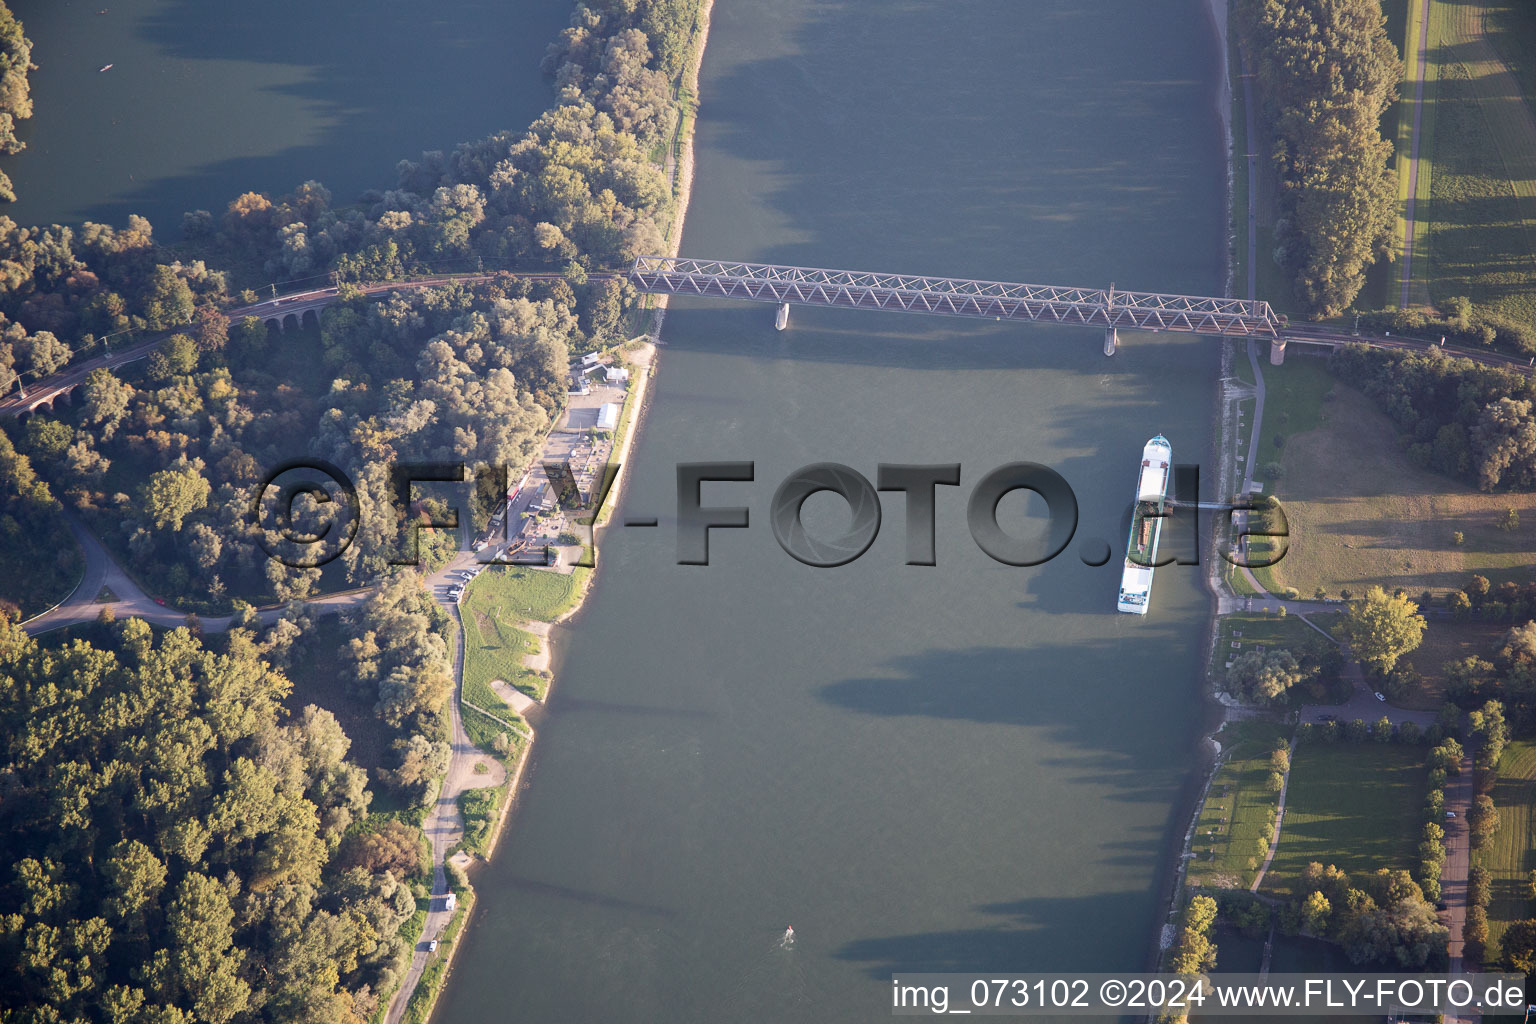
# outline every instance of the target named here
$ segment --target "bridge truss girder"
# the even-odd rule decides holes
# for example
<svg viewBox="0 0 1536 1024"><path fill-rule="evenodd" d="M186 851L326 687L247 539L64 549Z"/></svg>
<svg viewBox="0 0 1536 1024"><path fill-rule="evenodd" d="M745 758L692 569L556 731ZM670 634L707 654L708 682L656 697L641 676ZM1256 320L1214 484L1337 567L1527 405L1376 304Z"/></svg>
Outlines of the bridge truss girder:
<svg viewBox="0 0 1536 1024"><path fill-rule="evenodd" d="M881 310L986 319L1041 322L1092 327L1277 339L1281 323L1266 301L958 279L656 256L639 256L628 276L642 292L695 295L778 303Z"/></svg>

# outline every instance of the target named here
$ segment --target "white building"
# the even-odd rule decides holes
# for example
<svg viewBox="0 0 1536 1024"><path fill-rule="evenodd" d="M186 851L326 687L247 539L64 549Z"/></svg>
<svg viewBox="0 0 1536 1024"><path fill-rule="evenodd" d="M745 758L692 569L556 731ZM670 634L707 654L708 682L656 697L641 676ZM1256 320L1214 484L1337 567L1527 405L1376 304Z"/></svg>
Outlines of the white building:
<svg viewBox="0 0 1536 1024"><path fill-rule="evenodd" d="M610 384L621 383L627 383L629 379L629 370L623 367L607 366L604 370L605 381Z"/></svg>
<svg viewBox="0 0 1536 1024"><path fill-rule="evenodd" d="M617 403L606 403L600 406L596 425L596 429L603 431L613 431L617 428L620 408Z"/></svg>

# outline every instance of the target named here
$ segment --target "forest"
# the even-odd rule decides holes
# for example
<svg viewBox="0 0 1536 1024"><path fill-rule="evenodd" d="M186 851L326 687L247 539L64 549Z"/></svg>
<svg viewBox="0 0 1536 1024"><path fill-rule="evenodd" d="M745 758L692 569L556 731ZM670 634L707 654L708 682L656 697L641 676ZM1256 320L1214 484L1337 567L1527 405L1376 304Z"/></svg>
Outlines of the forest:
<svg viewBox="0 0 1536 1024"><path fill-rule="evenodd" d="M580 4L545 62L557 89L555 105L523 133L507 132L399 164L396 185L339 210L323 185L309 181L275 200L253 192L238 196L218 219L198 210L188 215L181 258L171 260L139 217L123 232L101 225L0 231L0 315L7 316L0 365L42 376L126 330L178 328L147 361L116 373L95 371L72 407L32 420L14 438L16 446L145 586L191 611L223 614L236 599L256 603L303 598L326 586L366 582L387 571L404 518L421 510L393 508L388 465L397 460L454 460L521 471L563 406L569 354L622 340L635 293L621 278L596 271L658 246L674 198L657 156L665 153L677 116L670 83L697 11L694 2ZM264 556L246 512L269 467L300 455L329 459L356 481L361 511L358 537L333 569L291 568ZM320 351L312 354L254 320L229 320L218 308L241 298L217 266L249 267L255 260L263 273L295 278L329 269L342 281L372 281L443 263L472 269L511 266L561 269L562 278L531 281L500 273L490 282L394 293L372 300L352 291L323 314Z"/></svg>
<svg viewBox="0 0 1536 1024"><path fill-rule="evenodd" d="M1335 316L1348 307L1364 284L1366 270L1380 257L1391 257L1396 197L1395 171L1387 165L1393 146L1380 135L1381 116L1394 99L1402 76L1401 60L1385 32L1383 11L1377 0L1304 0L1284 4L1266 0L1237 0L1234 11L1254 68L1275 148L1272 157L1279 176L1279 218L1274 227L1276 263L1291 276L1295 294L1312 317Z"/></svg>
<svg viewBox="0 0 1536 1024"><path fill-rule="evenodd" d="M415 831L367 819L370 797L363 772L347 760L349 741L330 713L311 707L287 720L280 703L291 687L247 630L233 630L216 653L185 627L156 636L140 619L98 628L98 642L78 639L50 650L0 618L0 739L7 767L0 809L0 974L0 1013L17 1021L227 1022L236 1020L361 1022L393 987L410 947L401 930L417 911L409 880L422 868Z"/></svg>
<svg viewBox="0 0 1536 1024"><path fill-rule="evenodd" d="M31 45L24 33L24 28L4 2L0 2L0 155L14 155L26 147L16 136L17 121L31 117L33 110L29 87L28 74L35 67L31 63ZM0 172L0 200L14 201L16 197L10 179L4 172Z"/></svg>
<svg viewBox="0 0 1536 1024"><path fill-rule="evenodd" d="M1397 426L1408 456L1417 464L1476 485L1484 491L1511 490L1528 491L1536 487L1536 382L1522 374L1451 357L1434 347L1422 352L1392 351L1351 344L1337 349L1329 364L1338 378L1369 395Z"/></svg>
<svg viewBox="0 0 1536 1024"><path fill-rule="evenodd" d="M699 13L699 0L606 0L579 4L546 61L556 100L534 124L399 164L393 184L340 207L316 181L275 198L246 192L218 215L193 210L176 247L156 243L150 224L23 227L0 217L0 381L40 377L150 331L165 334L145 360L92 372L70 401L0 432L0 528L8 605L0 606L0 737L8 769L0 778L0 1018L166 1024L376 1020L398 985L420 927L425 861L421 824L448 764L453 624L411 568L389 564L402 524L433 512L433 496L394 508L387 471L396 459L523 468L564 406L570 354L623 341L635 292L604 269L659 246L675 200L663 166L678 119L674 85ZM275 463L301 456L330 460L357 481L359 538L326 569L285 566L265 556L248 514L254 490ZM67 502L141 585L184 611L233 613L229 631L204 638L198 619L161 634L139 620L103 620L40 644L14 623L78 574L58 502ZM258 320L227 316L256 280L299 281L320 273L345 286L315 332L272 332ZM378 584L365 602L341 617L342 648L315 652L316 621L303 598L350 583ZM488 280L367 297L346 285L435 269L495 271ZM333 711L292 693L323 659ZM421 531L428 564L455 540L444 531ZM366 740L367 768L354 762L342 712ZM288 607L263 629L253 605L276 599ZM500 270L558 270L536 281Z"/></svg>

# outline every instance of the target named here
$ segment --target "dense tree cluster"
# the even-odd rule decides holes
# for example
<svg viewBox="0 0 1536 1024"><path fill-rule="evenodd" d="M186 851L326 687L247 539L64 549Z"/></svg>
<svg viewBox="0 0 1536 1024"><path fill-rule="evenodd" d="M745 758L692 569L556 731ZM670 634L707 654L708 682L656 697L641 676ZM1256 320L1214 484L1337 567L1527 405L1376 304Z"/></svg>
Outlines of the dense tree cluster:
<svg viewBox="0 0 1536 1024"><path fill-rule="evenodd" d="M409 945L398 934L416 907L405 877L416 867L405 856L371 856L360 839L342 841L369 806L362 772L346 760L349 742L330 713L310 708L285 725L279 703L290 684L264 662L248 632L233 632L224 653L212 652L184 628L157 638L141 620L129 619L106 648L78 640L52 651L0 621L0 736L6 768L0 780L0 949L0 1015L17 1020L176 1024L275 1021L358 1022L368 1019L396 981Z"/></svg>
<svg viewBox="0 0 1536 1024"><path fill-rule="evenodd" d="M1265 651L1248 651L1236 658L1227 671L1228 692L1249 702L1262 703L1278 700L1307 675L1293 654L1284 648Z"/></svg>
<svg viewBox="0 0 1536 1024"><path fill-rule="evenodd" d="M0 614L8 614L14 619L34 615L65 596L81 570L81 554L64 519L63 510L45 482L37 476L27 456L17 451L8 437L0 433L0 578L7 580L6 598L0 598Z"/></svg>
<svg viewBox="0 0 1536 1024"><path fill-rule="evenodd" d="M1536 622L1527 622L1509 630L1490 658L1470 656L1448 663L1446 668L1448 700L1469 711L1482 713L1488 735L1501 748L1510 735L1523 736L1536 732ZM1491 701L1498 712L1497 718L1488 714ZM1497 764L1495 757L1487 767Z"/></svg>
<svg viewBox="0 0 1536 1024"><path fill-rule="evenodd" d="M154 244L150 223L133 215L124 230L87 222L77 231L71 227L23 228L0 216L0 383L0 393L10 389L18 373L41 377L62 368L74 354L93 351L103 336L134 328L163 329L192 322L197 306L218 301L226 291L225 275L209 269L202 261L170 261Z"/></svg>
<svg viewBox="0 0 1536 1024"><path fill-rule="evenodd" d="M1417 309L1392 310L1363 314L1359 320L1363 327L1435 341L1443 339L1498 348L1522 356L1536 355L1536 328L1477 306L1464 296L1456 296L1440 301L1440 315Z"/></svg>
<svg viewBox="0 0 1536 1024"><path fill-rule="evenodd" d="M1210 940L1210 932L1217 916L1218 906L1212 897L1201 894L1193 897L1185 909L1180 929L1169 958L1168 971L1177 974L1199 974L1213 969L1217 962L1217 948Z"/></svg>
<svg viewBox="0 0 1536 1024"><path fill-rule="evenodd" d="M31 43L25 36L23 27L4 2L0 2L0 155L10 155L21 151L25 146L16 136L16 121L32 116L32 103L29 92L28 73L36 67L31 64ZM0 171L0 200L14 201L16 197L8 176Z"/></svg>
<svg viewBox="0 0 1536 1024"><path fill-rule="evenodd" d="M399 734L392 747L396 761L382 779L414 804L422 804L431 798L436 781L446 771L450 755L445 710L452 687L451 643L448 617L413 573L405 573L379 588L359 610L346 616L347 631L352 637L342 657L357 698L374 703L376 713Z"/></svg>
<svg viewBox="0 0 1536 1024"><path fill-rule="evenodd" d="M1281 183L1281 215L1275 226L1276 262L1291 274L1298 299L1316 316L1334 316L1348 306L1364 283L1365 272L1378 256L1389 254L1395 208L1395 172L1387 165L1393 146L1380 135L1380 121L1402 77L1401 61L1386 35L1381 7L1375 0L1240 0L1235 10L1255 63L1259 85L1275 142L1274 158Z"/></svg>
<svg viewBox="0 0 1536 1024"><path fill-rule="evenodd" d="M1336 351L1329 364L1341 379L1363 391L1377 403L1402 432L1408 456L1417 464L1471 482L1486 491L1536 489L1536 381L1518 373L1446 356L1436 348L1420 353L1374 349L1351 345Z"/></svg>
<svg viewBox="0 0 1536 1024"><path fill-rule="evenodd" d="M103 369L93 371L74 406L28 420L17 445L86 515L98 534L158 592L172 596L192 611L226 611L231 598L288 600L308 596L319 583L319 569L290 568L266 556L250 523L250 506L271 468L296 457L318 457L341 467L357 485L361 514L358 536L339 562L357 583L391 570L390 558L408 556L403 516L443 519L422 510L434 500L417 489L413 506L397 510L389 472L396 461L464 461L473 466L503 466L518 474L530 462L564 400L569 338L579 334L575 292L563 281L533 282L503 278L491 282L393 293L373 302L358 295L326 311L319 354L287 373L274 372L270 353L276 344L260 322L204 318L190 335L174 335L128 380ZM417 532L429 561L457 542L449 531Z"/></svg>
<svg viewBox="0 0 1536 1024"><path fill-rule="evenodd" d="M1536 582L1521 584L1508 580L1494 587L1483 575L1475 574L1462 588L1447 595L1446 606L1456 620L1473 618L1494 622L1506 621L1524 623L1536 616Z"/></svg>
<svg viewBox="0 0 1536 1024"><path fill-rule="evenodd" d="M289 280L331 270L347 281L388 280L417 268L464 269L507 267L569 268L577 281L589 267L622 265L638 253L659 250L674 195L662 165L679 113L672 89L697 17L698 0L598 0L577 4L570 26L551 47L544 66L557 87L556 103L523 133L507 130L399 165L395 187L366 194L363 208L332 209L330 194L315 181L274 202L255 192L236 198L218 221L204 210L188 215L187 232L232 262L259 257L264 273ZM633 296L620 282L605 281L595 288L602 308Z"/></svg>
<svg viewBox="0 0 1536 1024"><path fill-rule="evenodd" d="M1294 900L1282 915L1282 923L1340 943L1353 964L1403 970L1442 969L1447 961L1449 930L1438 921L1435 908L1408 871L1380 869L1375 874L1351 876L1334 866L1313 862L1306 868L1293 889Z"/></svg>

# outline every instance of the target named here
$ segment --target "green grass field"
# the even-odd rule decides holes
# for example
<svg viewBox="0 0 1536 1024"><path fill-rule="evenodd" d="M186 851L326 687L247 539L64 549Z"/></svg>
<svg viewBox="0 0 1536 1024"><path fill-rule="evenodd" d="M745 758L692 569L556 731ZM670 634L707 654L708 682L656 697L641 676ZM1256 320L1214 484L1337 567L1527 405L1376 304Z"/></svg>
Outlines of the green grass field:
<svg viewBox="0 0 1536 1024"><path fill-rule="evenodd" d="M1435 101L1440 66L1434 44L1442 6L1432 2L1427 26L1420 18L1420 4L1411 0L1386 0L1382 6L1388 18L1388 34L1400 48L1406 77L1399 98L1388 115L1396 130L1386 135L1393 137L1399 208L1395 230L1396 248L1401 252L1406 232L1406 218L1413 136L1415 70L1424 78L1424 108L1420 117L1419 157L1415 193L1415 257L1411 271L1410 305L1422 305L1428 301L1429 260L1424 255L1430 228L1425 218L1434 168L1434 144L1437 105ZM1357 308L1397 306L1400 299L1401 264L1386 264L1390 271L1383 276L1383 294L1370 296L1380 301L1357 302ZM1422 67L1417 67L1416 56L1420 41L1427 31L1430 40Z"/></svg>
<svg viewBox="0 0 1536 1024"><path fill-rule="evenodd" d="M1252 883L1256 867L1256 844L1259 837L1271 835L1278 797L1267 789L1271 751L1288 742L1289 728L1262 720L1230 723L1217 738L1230 752L1230 757L1217 772L1197 820L1186 884L1194 887L1245 888Z"/></svg>
<svg viewBox="0 0 1536 1024"><path fill-rule="evenodd" d="M1508 744L1499 762L1499 777L1491 794L1500 817L1500 828L1484 848L1473 853L1473 862L1488 869L1491 875L1493 899L1488 909L1489 951L1496 950L1498 941L1510 923L1536 915L1536 902L1529 897L1528 872L1536 866L1536 741L1522 740Z"/></svg>
<svg viewBox="0 0 1536 1024"><path fill-rule="evenodd" d="M488 599L473 592L461 607L465 636L464 694L466 699L488 710L498 710L504 703L490 688L491 681L499 679L541 701L547 681L524 666L524 656L537 651L537 638L511 624Z"/></svg>
<svg viewBox="0 0 1536 1024"><path fill-rule="evenodd" d="M1291 358L1279 367L1265 365L1263 369L1266 389L1264 419L1260 426L1258 452L1253 456L1261 465L1279 458L1283 446L1275 443L1277 436L1287 440L1291 435L1312 430L1327 420L1327 397L1337 383L1323 358L1300 356Z"/></svg>
<svg viewBox="0 0 1536 1024"><path fill-rule="evenodd" d="M479 608L495 615L502 621L538 620L554 621L574 607L581 597L582 570L567 574L538 568L509 566L490 568L480 574L467 588L468 596Z"/></svg>
<svg viewBox="0 0 1536 1024"><path fill-rule="evenodd" d="M1427 222L1430 295L1437 302L1460 294L1506 317L1536 325L1536 179L1536 131L1530 115L1531 62L1525 51L1536 32L1527 4L1432 1L1430 24L1430 75L1435 78L1433 136L1420 145L1433 161L1428 203L1420 207ZM1503 55L1515 55L1506 69Z"/></svg>
<svg viewBox="0 0 1536 1024"><path fill-rule="evenodd" d="M1266 891L1285 891L1311 861L1336 865L1346 871L1368 873L1380 868L1411 868L1419 837L1427 778L1423 747L1369 742L1360 744L1300 744L1293 757L1280 842L1263 886Z"/></svg>
<svg viewBox="0 0 1536 1024"><path fill-rule="evenodd" d="M1280 367L1265 366L1263 371L1266 387L1265 409L1256 451L1247 456L1254 461L1254 479L1264 482L1266 493L1285 499L1290 491L1285 474L1289 472L1285 448L1294 436L1311 431L1327 421L1329 399L1335 392L1336 381L1321 358L1290 358ZM1289 584L1282 576L1279 566L1289 554L1289 540L1256 538L1248 541L1252 563L1262 563L1280 555L1274 566L1254 567L1253 574L1265 588L1274 593L1282 593ZM1266 469L1272 464L1279 464L1283 474L1277 479ZM1310 599L1314 588L1301 592L1301 597ZM1234 577L1242 580L1242 574L1235 572Z"/></svg>
<svg viewBox="0 0 1536 1024"><path fill-rule="evenodd" d="M1305 599L1320 586L1335 597L1345 588L1359 595L1370 584L1402 588L1415 597L1426 589L1437 595L1460 588L1473 573L1481 573L1494 582L1529 580L1530 551L1536 548L1536 494L1485 494L1445 476L1413 466L1402 452L1395 427L1365 396L1340 382L1318 429L1289 437L1283 449L1284 474L1276 489L1284 504L1290 533L1285 558L1271 568L1255 572L1274 591L1293 585ZM1497 525L1506 508L1516 507L1522 523L1514 532L1503 532ZM1464 544L1455 545L1453 533L1463 532Z"/></svg>
<svg viewBox="0 0 1536 1024"><path fill-rule="evenodd" d="M1218 634L1212 656L1211 671L1218 677L1224 677L1227 661L1258 647L1266 649L1285 648L1299 656L1305 652L1319 650L1328 646L1328 640L1294 615L1281 616L1253 613L1237 613L1223 616L1218 621Z"/></svg>

